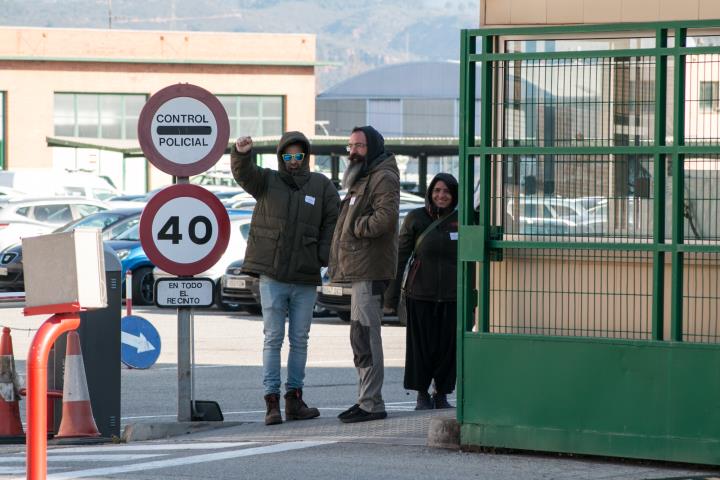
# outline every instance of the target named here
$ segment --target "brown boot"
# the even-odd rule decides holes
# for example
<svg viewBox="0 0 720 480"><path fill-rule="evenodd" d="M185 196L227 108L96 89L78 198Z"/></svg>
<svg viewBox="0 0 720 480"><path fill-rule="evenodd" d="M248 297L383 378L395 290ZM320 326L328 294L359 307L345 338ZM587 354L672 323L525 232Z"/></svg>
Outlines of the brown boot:
<svg viewBox="0 0 720 480"><path fill-rule="evenodd" d="M296 389L294 390L289 390L285 395L285 410L286 420L302 420L315 418L319 416L320 414L318 409L308 407L302 398L302 389Z"/></svg>
<svg viewBox="0 0 720 480"><path fill-rule="evenodd" d="M280 412L279 399L279 394L268 394L264 396L266 404L267 410L265 417L265 425L271 425L278 424L282 423L282 417Z"/></svg>

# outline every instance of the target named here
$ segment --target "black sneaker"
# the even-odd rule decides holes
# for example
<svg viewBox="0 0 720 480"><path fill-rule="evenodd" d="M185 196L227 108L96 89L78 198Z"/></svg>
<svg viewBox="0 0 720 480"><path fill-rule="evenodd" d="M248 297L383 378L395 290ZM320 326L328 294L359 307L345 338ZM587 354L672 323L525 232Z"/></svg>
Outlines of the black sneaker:
<svg viewBox="0 0 720 480"><path fill-rule="evenodd" d="M359 404L355 404L343 412L342 412L336 417L340 419L344 418L349 415L354 413L355 411L359 409Z"/></svg>
<svg viewBox="0 0 720 480"><path fill-rule="evenodd" d="M353 423L384 419L388 416L386 411L370 413L358 407L355 411L341 418L340 417L341 422L346 423Z"/></svg>

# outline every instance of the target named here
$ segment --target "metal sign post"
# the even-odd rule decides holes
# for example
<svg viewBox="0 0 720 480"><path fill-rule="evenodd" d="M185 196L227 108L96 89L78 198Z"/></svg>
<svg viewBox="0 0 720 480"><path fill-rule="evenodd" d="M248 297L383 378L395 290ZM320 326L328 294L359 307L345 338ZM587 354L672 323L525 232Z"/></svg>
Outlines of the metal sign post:
<svg viewBox="0 0 720 480"><path fill-rule="evenodd" d="M230 226L228 214L220 201L204 188L189 184L189 176L204 172L218 161L226 149L229 138L229 122L225 109L216 97L209 92L195 85L179 84L162 89L150 98L142 110L138 124L138 138L143 151L151 163L162 171L177 177L177 184L166 188L153 197L144 209L140 222L141 243L149 259L157 266L167 272L187 278L206 270L217 262L224 252L229 240ZM192 365L193 339L193 307L178 307L178 422L193 421Z"/></svg>

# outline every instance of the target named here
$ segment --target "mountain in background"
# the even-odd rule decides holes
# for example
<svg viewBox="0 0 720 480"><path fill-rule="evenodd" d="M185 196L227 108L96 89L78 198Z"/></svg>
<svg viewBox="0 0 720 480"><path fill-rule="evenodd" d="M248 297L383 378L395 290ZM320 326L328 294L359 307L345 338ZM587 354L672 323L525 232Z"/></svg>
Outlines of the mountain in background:
<svg viewBox="0 0 720 480"><path fill-rule="evenodd" d="M334 63L317 69L317 90L321 92L347 78L384 64L414 61L459 59L459 29L477 27L479 12L478 0L366 0L362 2L337 0L173 0L0 0L0 26L17 26L162 30L217 31L275 33L317 33L317 60Z"/></svg>

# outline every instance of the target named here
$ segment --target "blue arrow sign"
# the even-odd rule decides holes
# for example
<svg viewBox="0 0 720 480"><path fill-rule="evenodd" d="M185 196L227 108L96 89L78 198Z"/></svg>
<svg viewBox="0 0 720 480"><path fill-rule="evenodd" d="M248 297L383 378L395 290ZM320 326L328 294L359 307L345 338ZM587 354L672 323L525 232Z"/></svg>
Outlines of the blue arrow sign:
<svg viewBox="0 0 720 480"><path fill-rule="evenodd" d="M146 369L151 367L157 360L160 354L161 348L161 340L158 332L150 322L143 318L135 315L126 316L121 319L121 361L130 368Z"/></svg>

